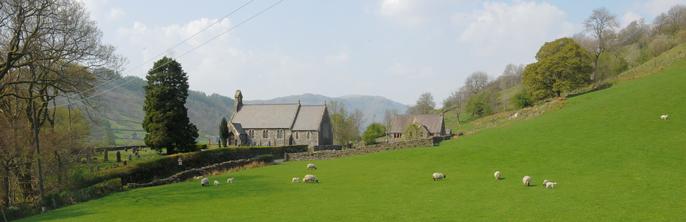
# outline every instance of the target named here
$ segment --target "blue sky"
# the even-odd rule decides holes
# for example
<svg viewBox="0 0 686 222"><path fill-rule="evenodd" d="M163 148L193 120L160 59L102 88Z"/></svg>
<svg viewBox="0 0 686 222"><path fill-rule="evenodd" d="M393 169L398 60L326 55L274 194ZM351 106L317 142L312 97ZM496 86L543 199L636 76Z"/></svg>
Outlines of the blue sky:
<svg viewBox="0 0 686 222"><path fill-rule="evenodd" d="M677 4L684 4L686 0L608 1L598 0L557 1L377 0L319 1L309 0L285 0L263 14L224 35L219 35L279 0L255 0L226 19L217 20L250 0L216 1L188 1L82 0L103 33L105 42L117 46L117 52L128 59L123 74L143 77L160 54L177 58L189 75L190 89L231 96L236 89L241 89L247 99L264 99L295 94L313 93L331 96L356 95L375 95L382 96L411 105L423 91L432 93L438 103L461 86L465 78L474 71L485 71L493 78L500 74L508 63L523 64L532 62L534 54L544 42L583 31L581 24L594 8L605 7L613 13L622 25L639 18L645 18L648 23L658 14ZM216 25L177 47L178 43L218 21ZM201 47L197 47L217 36L220 36Z"/></svg>

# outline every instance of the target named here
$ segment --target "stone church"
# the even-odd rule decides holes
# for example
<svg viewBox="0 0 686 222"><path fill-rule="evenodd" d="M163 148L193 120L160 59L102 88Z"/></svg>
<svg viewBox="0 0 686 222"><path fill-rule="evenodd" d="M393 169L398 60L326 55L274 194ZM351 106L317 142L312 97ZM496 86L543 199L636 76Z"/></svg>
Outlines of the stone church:
<svg viewBox="0 0 686 222"><path fill-rule="evenodd" d="M269 146L300 145L316 146L333 144L333 132L330 117L326 105L301 105L300 102L291 104L244 104L242 92L238 89L235 94L235 110L229 121L229 145Z"/></svg>

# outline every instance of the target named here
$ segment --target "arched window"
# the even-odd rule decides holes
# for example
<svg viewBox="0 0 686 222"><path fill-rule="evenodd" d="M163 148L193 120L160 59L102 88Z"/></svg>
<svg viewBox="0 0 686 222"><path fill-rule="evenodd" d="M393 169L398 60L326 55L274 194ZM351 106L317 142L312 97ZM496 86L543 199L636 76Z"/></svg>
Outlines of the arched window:
<svg viewBox="0 0 686 222"><path fill-rule="evenodd" d="M299 135L298 132L295 132L295 138L298 139L299 139Z"/></svg>
<svg viewBox="0 0 686 222"><path fill-rule="evenodd" d="M263 138L268 138L268 130L263 130Z"/></svg>
<svg viewBox="0 0 686 222"><path fill-rule="evenodd" d="M308 130L307 135L307 139L310 139L310 134L311 134Z"/></svg>

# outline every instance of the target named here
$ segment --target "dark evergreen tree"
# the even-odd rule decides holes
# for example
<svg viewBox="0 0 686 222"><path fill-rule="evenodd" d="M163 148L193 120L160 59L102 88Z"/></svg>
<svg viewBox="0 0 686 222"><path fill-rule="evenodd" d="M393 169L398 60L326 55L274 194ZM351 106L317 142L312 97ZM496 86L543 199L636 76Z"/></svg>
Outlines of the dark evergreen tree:
<svg viewBox="0 0 686 222"><path fill-rule="evenodd" d="M225 117L223 117L220 124L219 129L220 141L219 145L225 147L227 147L227 142L229 135L228 122Z"/></svg>
<svg viewBox="0 0 686 222"><path fill-rule="evenodd" d="M143 127L147 134L144 139L147 146L159 150L166 148L168 154L191 151L195 149L196 140L198 136L198 131L195 125L190 122L185 105L188 94L188 77L178 62L170 58L164 57L156 62L146 77L147 81L147 85L144 90L146 95L144 106L145 115L143 125Z"/></svg>

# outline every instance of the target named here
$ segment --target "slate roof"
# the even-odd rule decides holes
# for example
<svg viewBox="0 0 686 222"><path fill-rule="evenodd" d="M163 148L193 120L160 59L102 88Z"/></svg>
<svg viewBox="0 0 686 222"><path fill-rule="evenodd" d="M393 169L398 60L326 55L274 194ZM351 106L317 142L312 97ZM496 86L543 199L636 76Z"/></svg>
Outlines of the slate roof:
<svg viewBox="0 0 686 222"><path fill-rule="evenodd" d="M233 115L230 122L236 126L238 123L242 129L281 129L304 130L318 130L326 110L325 105L311 105L289 104L244 104L240 110Z"/></svg>
<svg viewBox="0 0 686 222"><path fill-rule="evenodd" d="M408 125L415 123L424 126L428 129L430 133L436 134L440 134L442 130L443 122L443 118L441 115L431 114L426 114L422 115L411 115L397 116L391 119L391 125L389 133L402 133L406 129Z"/></svg>
<svg viewBox="0 0 686 222"><path fill-rule="evenodd" d="M300 104L244 104L240 111L235 113L231 120L231 123L240 123L243 129L258 128L266 129L267 128L277 128L290 129L294 122Z"/></svg>
<svg viewBox="0 0 686 222"><path fill-rule="evenodd" d="M319 130L319 128L323 119L326 109L325 105L302 105L300 109L294 124L292 130Z"/></svg>

